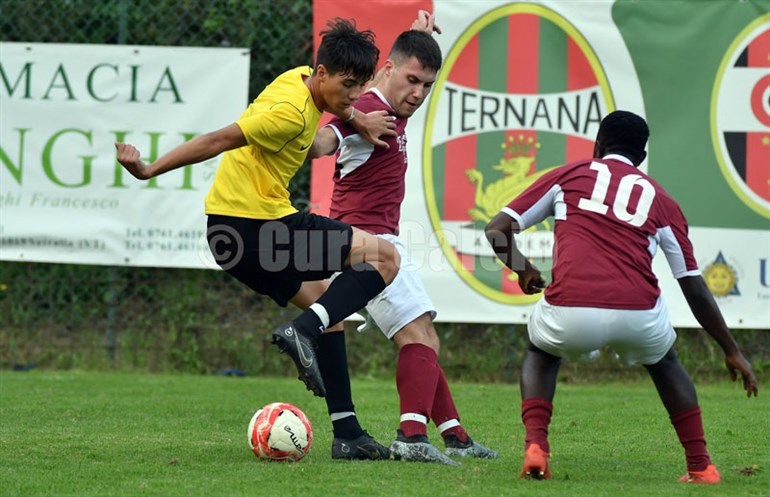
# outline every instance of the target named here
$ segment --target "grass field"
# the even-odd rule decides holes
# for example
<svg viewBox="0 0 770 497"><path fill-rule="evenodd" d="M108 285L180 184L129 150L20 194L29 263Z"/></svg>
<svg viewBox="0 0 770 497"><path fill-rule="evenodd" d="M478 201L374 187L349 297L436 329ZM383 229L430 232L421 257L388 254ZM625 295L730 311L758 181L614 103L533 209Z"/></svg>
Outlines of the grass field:
<svg viewBox="0 0 770 497"><path fill-rule="evenodd" d="M281 378L234 378L230 377L33 371L26 373L0 372L0 496L14 496L304 496L546 496L550 497L611 496L770 496L770 403L763 385L758 399L746 399L737 384L725 383L698 386L710 451L724 478L721 485L706 487L676 483L685 470L683 453L651 383L559 386L551 432L553 481L525 481L517 478L522 456L523 432L519 416L519 391L515 385L485 384L454 384L453 391L465 425L473 437L501 453L495 461L466 460L458 467L392 461L374 462L333 461L330 457L331 431L323 401L310 396L296 380ZM299 405L313 421L315 438L309 455L297 464L258 461L247 448L246 428L253 411L271 401L286 401ZM357 410L365 427L385 445L392 441L398 418L398 402L394 382L362 379L353 382ZM443 447L433 427L429 436Z"/></svg>

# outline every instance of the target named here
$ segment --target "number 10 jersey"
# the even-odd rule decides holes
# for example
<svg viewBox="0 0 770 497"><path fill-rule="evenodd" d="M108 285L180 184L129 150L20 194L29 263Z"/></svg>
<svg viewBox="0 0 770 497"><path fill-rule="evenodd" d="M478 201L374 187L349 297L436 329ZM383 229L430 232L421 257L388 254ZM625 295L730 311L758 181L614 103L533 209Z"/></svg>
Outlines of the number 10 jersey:
<svg viewBox="0 0 770 497"><path fill-rule="evenodd" d="M660 185L638 169L625 157L615 154L599 159L579 161L549 171L501 210L516 220L522 231L551 216L555 218L552 281L544 293L547 303L563 306L640 310L653 308L660 293L657 280L652 270L652 260L659 246L664 253L675 278L700 275L689 238L687 222L679 206Z"/></svg>

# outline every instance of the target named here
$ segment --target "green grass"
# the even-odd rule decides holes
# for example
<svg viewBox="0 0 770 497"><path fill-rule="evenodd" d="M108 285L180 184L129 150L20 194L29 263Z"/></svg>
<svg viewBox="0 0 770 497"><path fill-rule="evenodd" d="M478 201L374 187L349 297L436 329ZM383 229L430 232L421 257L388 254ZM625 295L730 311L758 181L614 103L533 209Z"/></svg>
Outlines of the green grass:
<svg viewBox="0 0 770 497"><path fill-rule="evenodd" d="M481 442L501 452L495 461L467 460L457 467L391 461L377 462L332 461L330 457L331 432L323 401L310 396L297 381L284 378L233 378L229 377L32 371L28 373L0 372L0 494L4 496L263 496L492 496L515 495L559 497L602 496L770 496L770 403L765 389L757 399L745 399L737 384L723 383L698 386L709 449L723 476L723 484L707 488L675 482L685 469L682 449L650 382L559 386L551 432L553 481L525 481L518 478L524 437L519 415L519 394L517 386L498 384L454 384L452 390L468 431ZM315 439L310 454L298 464L257 461L247 447L246 428L253 411L271 401L289 401L303 408L313 422ZM398 401L394 382L363 379L353 382L357 410L365 427L384 444L392 441L398 418ZM751 476L741 475L740 469L755 466L759 469ZM431 439L440 441L432 427Z"/></svg>

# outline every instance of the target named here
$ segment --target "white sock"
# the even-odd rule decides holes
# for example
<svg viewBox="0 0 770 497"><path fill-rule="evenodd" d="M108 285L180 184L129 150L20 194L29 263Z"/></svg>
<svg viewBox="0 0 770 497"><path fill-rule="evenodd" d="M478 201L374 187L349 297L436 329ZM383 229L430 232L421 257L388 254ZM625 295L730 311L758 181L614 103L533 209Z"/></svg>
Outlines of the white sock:
<svg viewBox="0 0 770 497"><path fill-rule="evenodd" d="M417 413L403 413L400 417L400 422L413 421L421 423L427 425L427 417Z"/></svg>
<svg viewBox="0 0 770 497"><path fill-rule="evenodd" d="M317 303L313 303L309 308L311 310L317 315L322 324L324 329L328 328L330 324L330 318L328 313L326 309L322 305Z"/></svg>
<svg viewBox="0 0 770 497"><path fill-rule="evenodd" d="M355 412L350 411L346 411L344 412L337 412L330 414L330 417L332 422L352 416L356 416Z"/></svg>
<svg viewBox="0 0 770 497"><path fill-rule="evenodd" d="M456 419L451 419L449 420L444 422L437 426L438 431L443 435L445 431L456 426L460 425L459 421Z"/></svg>

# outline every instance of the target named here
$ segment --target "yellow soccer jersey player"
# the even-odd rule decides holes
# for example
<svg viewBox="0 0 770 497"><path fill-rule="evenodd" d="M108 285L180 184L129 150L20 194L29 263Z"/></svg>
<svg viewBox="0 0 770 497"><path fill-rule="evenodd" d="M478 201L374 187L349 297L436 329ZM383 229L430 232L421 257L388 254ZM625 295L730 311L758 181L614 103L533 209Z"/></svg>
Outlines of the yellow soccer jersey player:
<svg viewBox="0 0 770 497"><path fill-rule="evenodd" d="M390 243L336 220L306 212L299 212L291 205L287 188L290 180L302 165L312 144L322 112L328 112L348 121L371 138L374 144L388 145L377 137L384 134L394 135L394 125L385 112L357 115L352 105L374 73L379 55L371 30L359 31L349 20L333 19L322 33L314 70L304 66L290 70L277 77L233 124L198 136L166 153L149 165L144 162L135 146L116 142L117 159L135 178L146 180L189 164L195 164L223 154L214 183L206 199L207 237L214 260L227 273L257 293L268 296L281 306L291 303L304 310L295 319L276 328L271 341L294 361L301 381L318 396L325 396L326 390L315 355L320 334L364 306L393 280L398 270L398 254ZM321 296L315 292L309 297L315 282L326 279L339 271L338 276ZM364 434L360 426L348 435L354 439ZM331 385L335 389L339 381L336 375Z"/></svg>
<svg viewBox="0 0 770 497"><path fill-rule="evenodd" d="M297 212L290 202L288 187L289 182L303 163L313 140L322 113L314 103L310 92L303 80L312 74L312 68L305 66L287 71L273 81L249 106L236 123L240 128L247 142L246 146L227 151L223 155L213 185L206 198L206 214L215 214L256 219L278 219Z"/></svg>
<svg viewBox="0 0 770 497"><path fill-rule="evenodd" d="M383 291L398 273L400 256L392 243L340 221L292 208L287 185L308 154L322 112L327 112L351 124L365 139L376 146L389 147L383 137L397 136L392 118L385 109L361 114L352 106L374 74L379 56L371 30L359 31L351 21L335 18L328 23L329 30L322 31L314 69L299 67L277 77L234 123L218 130L202 134L168 152L149 165L142 161L139 150L130 144L116 143L118 162L137 179L146 180L187 165L199 163L222 154L219 170L206 200L207 238L213 259L228 274L257 293L268 297L281 306L292 304L304 310L292 320L273 329L272 343L293 361L300 378L315 395L324 396L328 387L327 407L334 431L332 457L336 459L381 459L389 457L389 450L370 436L357 422L351 394L342 321ZM438 29L431 14L421 10L411 28L430 32ZM320 281L340 273L328 286ZM321 372L318 361L322 355L327 364Z"/></svg>

